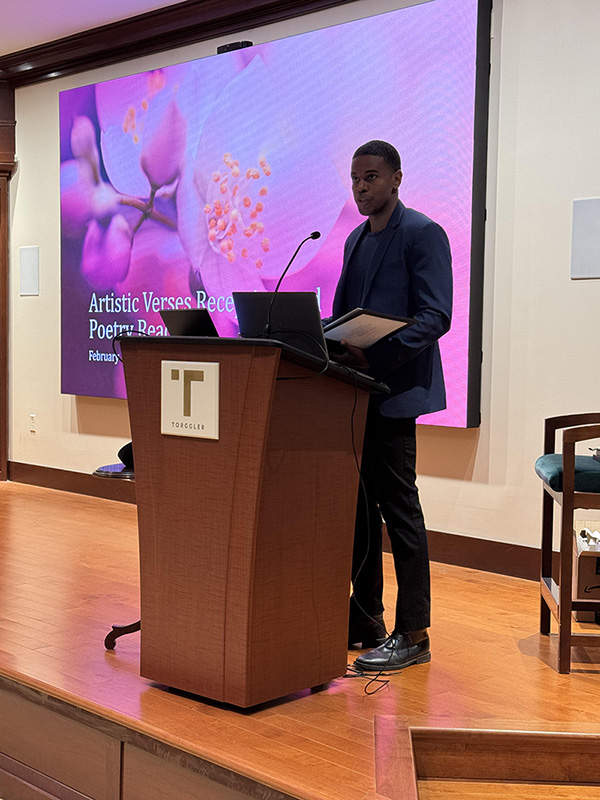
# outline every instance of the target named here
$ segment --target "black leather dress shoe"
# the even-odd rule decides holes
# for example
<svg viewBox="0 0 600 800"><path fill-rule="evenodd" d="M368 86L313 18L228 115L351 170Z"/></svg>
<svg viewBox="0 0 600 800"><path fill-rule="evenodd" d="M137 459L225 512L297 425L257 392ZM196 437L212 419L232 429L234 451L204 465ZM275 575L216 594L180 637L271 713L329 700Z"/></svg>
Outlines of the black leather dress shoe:
<svg viewBox="0 0 600 800"><path fill-rule="evenodd" d="M382 644L387 639L387 634L382 614L375 615L371 618L364 615L359 620L351 615L349 623L349 628L348 645L349 649L374 648Z"/></svg>
<svg viewBox="0 0 600 800"><path fill-rule="evenodd" d="M414 664L425 663L431 661L430 642L427 633L423 631L405 633L392 633L382 645L358 657L354 662L354 666L364 671L388 671L399 670Z"/></svg>

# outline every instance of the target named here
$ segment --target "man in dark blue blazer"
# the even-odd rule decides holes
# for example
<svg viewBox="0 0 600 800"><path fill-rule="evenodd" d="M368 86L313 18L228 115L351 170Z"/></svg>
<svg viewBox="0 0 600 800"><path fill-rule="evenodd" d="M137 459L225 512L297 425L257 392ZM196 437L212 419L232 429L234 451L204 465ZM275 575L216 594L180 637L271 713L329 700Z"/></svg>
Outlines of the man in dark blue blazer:
<svg viewBox="0 0 600 800"><path fill-rule="evenodd" d="M446 399L438 339L449 330L452 310L452 268L448 238L441 227L423 214L405 207L397 196L402 177L399 153L392 145L381 141L372 141L360 147L353 156L351 175L353 194L359 211L368 219L351 233L345 243L343 268L333 303L334 319L357 307L416 319L416 323L363 351L345 344L346 354L335 359L366 369L375 378L388 384L392 394L370 398L361 468L365 491L359 491L353 561L353 592L350 611L349 645L375 648L357 658L354 664L364 670L393 670L429 660L430 589L429 564L425 526L416 485L416 417L445 408ZM394 630L388 638L383 623L382 516L386 523L391 542L398 587Z"/></svg>

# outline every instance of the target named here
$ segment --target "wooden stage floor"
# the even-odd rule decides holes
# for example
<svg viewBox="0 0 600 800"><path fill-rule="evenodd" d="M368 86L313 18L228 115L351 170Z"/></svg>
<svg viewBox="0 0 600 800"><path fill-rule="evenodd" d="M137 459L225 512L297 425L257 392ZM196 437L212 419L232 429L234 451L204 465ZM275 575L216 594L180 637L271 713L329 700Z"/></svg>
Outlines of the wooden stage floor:
<svg viewBox="0 0 600 800"><path fill-rule="evenodd" d="M138 675L139 633L120 638L114 652L104 651L103 639L112 624L126 624L139 618L136 513L135 506L11 483L0 484L0 680L25 686L202 759L273 790L263 797L288 796L313 800L365 800L376 797L374 723L375 715L400 716L420 725L465 725L465 721L486 728L511 725L549 730L597 732L600 724L600 653L581 652L570 676L556 674L554 641L538 634L538 590L537 583L433 563L433 592L432 661L391 677L388 684L371 695L365 679L340 677L319 693L303 692L251 710L239 711L151 684ZM386 556L387 599L392 608L394 591L391 564ZM424 797L441 797L432 785ZM577 797L600 797L596 794L577 793ZM11 720L4 718L0 727L10 726ZM462 797L489 796L482 792Z"/></svg>

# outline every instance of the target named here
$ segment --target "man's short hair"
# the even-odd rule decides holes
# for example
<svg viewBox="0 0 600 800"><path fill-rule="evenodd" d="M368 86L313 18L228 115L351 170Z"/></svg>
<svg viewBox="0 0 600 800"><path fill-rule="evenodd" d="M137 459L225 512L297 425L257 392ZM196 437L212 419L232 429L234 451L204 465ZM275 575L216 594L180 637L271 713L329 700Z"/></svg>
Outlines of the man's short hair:
<svg viewBox="0 0 600 800"><path fill-rule="evenodd" d="M353 155L353 158L364 155L377 156L382 157L393 172L401 169L401 161L399 153L394 146L387 142L380 140L373 140L364 144L357 149Z"/></svg>

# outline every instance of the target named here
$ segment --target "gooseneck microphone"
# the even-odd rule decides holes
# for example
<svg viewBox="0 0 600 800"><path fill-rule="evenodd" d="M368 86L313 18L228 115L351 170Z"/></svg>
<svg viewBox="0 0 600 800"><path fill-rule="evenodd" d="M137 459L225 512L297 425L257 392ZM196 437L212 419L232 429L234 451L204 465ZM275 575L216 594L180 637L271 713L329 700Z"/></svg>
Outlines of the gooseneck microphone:
<svg viewBox="0 0 600 800"><path fill-rule="evenodd" d="M296 257L301 248L310 238L315 240L321 237L321 233L319 231L315 231L301 241L297 248L281 275L274 290L270 305L268 310L266 323L263 334L264 337L269 337L271 332L271 316L274 303L280 286L282 281Z"/></svg>

